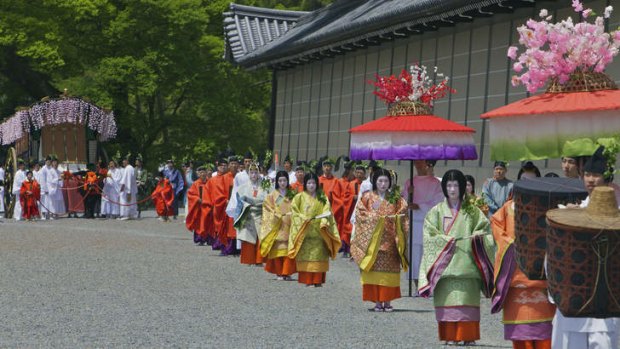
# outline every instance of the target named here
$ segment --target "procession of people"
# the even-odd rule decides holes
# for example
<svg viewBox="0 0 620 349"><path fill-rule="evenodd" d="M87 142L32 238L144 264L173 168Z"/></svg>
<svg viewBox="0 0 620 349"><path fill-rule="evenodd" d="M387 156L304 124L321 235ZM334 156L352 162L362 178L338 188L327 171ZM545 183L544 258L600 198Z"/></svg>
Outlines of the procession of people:
<svg viewBox="0 0 620 349"><path fill-rule="evenodd" d="M152 200L160 221L172 221L179 215L178 207L186 196L185 224L197 245L208 246L224 255L239 256L241 265L260 266L279 281L295 280L309 287L322 287L328 278L330 263L339 254L359 266L363 301L373 302L375 312L393 312L395 300L401 298L401 273L410 271L420 298L432 297L438 326L439 339L447 343L469 345L480 339L481 295L492 299L494 312L504 311L505 339L513 341L514 348L551 348L552 341L570 343L571 338L591 334L595 341L617 346L620 323L617 318L591 320L564 316L547 297L547 280L529 280L514 264L514 259L505 258L515 239L514 184L524 181L537 181L542 173L531 161L523 163L514 182L507 178L507 162L494 162L493 176L484 182L481 193L476 194L474 178L455 169L449 170L439 179L434 174L435 160L415 161L416 176L406 181L402 190L398 185L396 173L375 162L350 161L344 157L344 175L340 179L334 175L340 162L324 157L316 161L301 161L280 170L268 161L259 161L250 152L244 156L222 156L213 164L184 166L183 176L171 159L153 180L157 182L147 196L139 196L139 185L145 185L148 177L143 171L140 183L132 162L142 171L142 161L128 157L75 172L59 170L58 160L51 156L27 169L23 161L18 161L13 184L15 221L51 220L82 212L81 217L126 220L138 218L137 204ZM609 187L614 194L616 208L620 199L620 191L613 181L613 171L601 145L595 153L578 161L566 157L561 160L564 178L579 178L590 195L599 187ZM588 207L589 197L580 202L568 203L567 207ZM194 170L196 177L186 190L181 189Z"/></svg>

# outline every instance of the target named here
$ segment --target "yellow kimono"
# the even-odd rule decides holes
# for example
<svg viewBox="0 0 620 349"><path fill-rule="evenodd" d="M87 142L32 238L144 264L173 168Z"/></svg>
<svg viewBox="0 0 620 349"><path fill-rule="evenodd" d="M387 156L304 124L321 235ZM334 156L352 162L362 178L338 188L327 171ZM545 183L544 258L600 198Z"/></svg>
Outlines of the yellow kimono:
<svg viewBox="0 0 620 349"><path fill-rule="evenodd" d="M361 272L361 282L363 286L363 300L378 302L387 302L400 297L400 272L401 268L406 271L409 266L405 254L407 244L405 232L408 232L409 223L407 214L407 203L402 197L394 204L383 199L374 191L364 193L355 210L356 233L351 243L351 255L360 268Z"/></svg>
<svg viewBox="0 0 620 349"><path fill-rule="evenodd" d="M291 202L289 191L284 197L279 190L275 190L268 195L263 203L262 225L259 233L260 247L260 252L262 256L268 258L265 266L265 270L270 273L280 276L288 276L292 274L296 271L295 260L288 257L288 248L289 234L291 223Z"/></svg>
<svg viewBox="0 0 620 349"><path fill-rule="evenodd" d="M320 284L324 282L325 274L329 268L329 258L334 259L341 245L340 239L335 220L331 214L329 201L316 199L306 192L302 192L294 197L291 204L291 226L288 245L288 257L296 259L297 270L300 274L299 282L309 284ZM322 277L315 275L308 275L303 273L313 273L322 274ZM312 277L312 282L305 282L307 277Z"/></svg>

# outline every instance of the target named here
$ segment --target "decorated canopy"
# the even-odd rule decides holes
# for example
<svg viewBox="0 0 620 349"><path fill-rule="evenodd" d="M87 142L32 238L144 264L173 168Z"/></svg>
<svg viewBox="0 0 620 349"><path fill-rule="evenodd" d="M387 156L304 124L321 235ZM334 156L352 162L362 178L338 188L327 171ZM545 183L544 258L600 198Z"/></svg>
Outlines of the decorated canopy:
<svg viewBox="0 0 620 349"><path fill-rule="evenodd" d="M521 100L485 113L481 117L489 120L491 158L495 160L534 160L567 156L583 156L592 155L596 149L596 144L599 139L617 136L620 132L620 90L599 90L601 91L560 93L549 92Z"/></svg>
<svg viewBox="0 0 620 349"><path fill-rule="evenodd" d="M582 4L580 0L572 0L572 6L581 20L576 21L571 17L552 23L553 17L546 9L540 9L539 20L531 19L518 28L520 47L513 46L508 49L507 56L514 61L513 68L516 74L512 78L513 85L523 84L531 94L548 85L546 92L485 113L481 117L489 120L491 158L495 160L534 160L567 156L571 157L592 155L599 145L620 136L620 94L614 81L604 74L604 69L620 51L620 31L606 32L605 24L610 17L613 9L610 5L604 9L603 16L597 16L591 24L594 12Z"/></svg>
<svg viewBox="0 0 620 349"><path fill-rule="evenodd" d="M20 110L10 117L0 125L0 144L7 145L15 142L27 134L32 130L38 130L46 126L50 126L68 123L85 125L90 129L98 133L98 139L101 141L106 141L115 137L117 129L113 111L107 111L99 107L78 98L61 98L38 103L25 110Z"/></svg>
<svg viewBox="0 0 620 349"><path fill-rule="evenodd" d="M373 93L389 105L388 115L384 117L350 129L351 136L350 157L354 160L471 160L478 158L473 138L475 130L431 114L430 108L434 101L441 98L450 92L455 92L447 85L448 79L434 67L434 75L427 72L426 66L415 64L408 70L403 70L399 76L392 75L388 77L377 76L377 80L373 84L377 89ZM435 78L443 78L439 83L435 84Z"/></svg>
<svg viewBox="0 0 620 349"><path fill-rule="evenodd" d="M372 121L350 129L351 136L350 155L352 160L422 160L426 159L467 160L477 159L477 154L473 138L474 130L470 128L433 115L402 115L392 116L388 115L380 119Z"/></svg>

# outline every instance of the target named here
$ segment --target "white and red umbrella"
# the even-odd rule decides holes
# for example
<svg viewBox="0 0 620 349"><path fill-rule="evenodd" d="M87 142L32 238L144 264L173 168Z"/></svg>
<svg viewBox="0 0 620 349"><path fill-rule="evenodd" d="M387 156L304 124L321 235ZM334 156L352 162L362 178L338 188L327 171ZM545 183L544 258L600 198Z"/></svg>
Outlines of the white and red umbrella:
<svg viewBox="0 0 620 349"><path fill-rule="evenodd" d="M351 129L350 157L354 160L423 160L427 159L438 160L477 160L477 154L473 136L476 130L434 115L404 115L392 116L388 115L382 118L358 126Z"/></svg>

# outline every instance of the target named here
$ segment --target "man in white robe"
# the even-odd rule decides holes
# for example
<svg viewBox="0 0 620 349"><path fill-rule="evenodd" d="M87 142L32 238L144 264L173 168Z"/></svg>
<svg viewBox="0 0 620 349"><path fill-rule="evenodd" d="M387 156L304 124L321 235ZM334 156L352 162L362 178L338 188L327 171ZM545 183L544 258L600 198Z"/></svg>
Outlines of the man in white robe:
<svg viewBox="0 0 620 349"><path fill-rule="evenodd" d="M120 191L120 220L128 220L137 218L137 185L135 171L134 167L130 163L129 159L125 158L123 161L123 166Z"/></svg>
<svg viewBox="0 0 620 349"><path fill-rule="evenodd" d="M45 220L50 217L50 212L48 208L50 205L49 193L47 187L47 182L48 174L51 168L51 157L49 156L45 159L45 163L42 167L38 174L39 178L38 180L41 190L41 196L39 204L41 208L40 209L41 220Z"/></svg>
<svg viewBox="0 0 620 349"><path fill-rule="evenodd" d="M13 181L12 193L14 196L14 203L13 216L15 220L20 221L22 218L22 209L20 199L20 191L22 184L26 178L26 173L24 170L25 165L23 160L19 160L17 164L18 168L14 176Z"/></svg>
<svg viewBox="0 0 620 349"><path fill-rule="evenodd" d="M62 184L61 173L58 169L58 160L53 158L51 162L51 166L46 172L47 176L46 181L46 189L48 193L48 199L49 205L45 204L51 215L49 218L52 219L56 218L60 215L62 215L66 213L64 198L62 191Z"/></svg>

